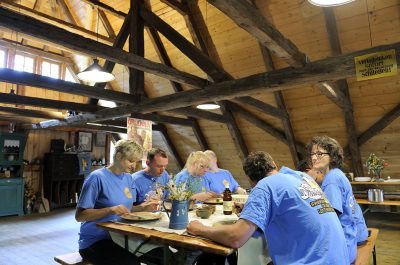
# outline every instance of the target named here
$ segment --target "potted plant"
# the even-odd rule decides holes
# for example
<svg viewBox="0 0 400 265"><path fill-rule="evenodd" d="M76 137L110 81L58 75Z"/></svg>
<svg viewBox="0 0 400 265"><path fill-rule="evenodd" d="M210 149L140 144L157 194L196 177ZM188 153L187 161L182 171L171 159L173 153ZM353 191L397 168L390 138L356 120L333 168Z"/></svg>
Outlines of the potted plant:
<svg viewBox="0 0 400 265"><path fill-rule="evenodd" d="M383 169L389 166L389 163L385 160L380 158L373 153L371 153L368 158L366 162L366 166L368 169L368 174L370 174L372 173L374 177L374 179L381 179L381 173Z"/></svg>

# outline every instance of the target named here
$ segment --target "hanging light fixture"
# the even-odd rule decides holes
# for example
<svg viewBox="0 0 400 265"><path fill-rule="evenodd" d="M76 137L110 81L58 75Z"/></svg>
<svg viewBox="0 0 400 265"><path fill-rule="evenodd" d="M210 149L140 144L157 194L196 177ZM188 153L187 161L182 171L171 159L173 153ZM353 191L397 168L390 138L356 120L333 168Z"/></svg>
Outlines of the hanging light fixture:
<svg viewBox="0 0 400 265"><path fill-rule="evenodd" d="M94 59L93 60L93 64L91 65L83 71L77 74L78 78L83 81L90 82L100 83L107 82L111 81L115 79L114 75L105 71L99 64L99 60L96 58Z"/></svg>
<svg viewBox="0 0 400 265"><path fill-rule="evenodd" d="M208 103L204 104L201 104L196 106L196 108L204 110L211 110L218 109L221 107L218 104L214 103Z"/></svg>
<svg viewBox="0 0 400 265"><path fill-rule="evenodd" d="M307 1L313 5L324 7L338 6L341 5L347 4L351 2L353 2L356 0L309 0Z"/></svg>
<svg viewBox="0 0 400 265"><path fill-rule="evenodd" d="M96 58L94 59L93 60L93 64L91 65L83 71L77 74L78 78L83 81L89 82L100 83L108 82L114 80L115 78L113 74L105 71L99 64L99 60ZM97 7L97 28L96 32L97 38L97 43L98 41L99 19L99 11Z"/></svg>

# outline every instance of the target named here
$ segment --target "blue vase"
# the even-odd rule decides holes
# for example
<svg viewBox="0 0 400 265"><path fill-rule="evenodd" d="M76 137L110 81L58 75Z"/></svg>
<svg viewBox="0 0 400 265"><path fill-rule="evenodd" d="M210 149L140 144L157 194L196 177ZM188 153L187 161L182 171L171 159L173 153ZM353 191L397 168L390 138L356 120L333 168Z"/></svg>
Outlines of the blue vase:
<svg viewBox="0 0 400 265"><path fill-rule="evenodd" d="M172 203L172 207L171 211L170 218L169 228L178 230L187 228L188 222L188 217L189 201L181 201L173 200Z"/></svg>

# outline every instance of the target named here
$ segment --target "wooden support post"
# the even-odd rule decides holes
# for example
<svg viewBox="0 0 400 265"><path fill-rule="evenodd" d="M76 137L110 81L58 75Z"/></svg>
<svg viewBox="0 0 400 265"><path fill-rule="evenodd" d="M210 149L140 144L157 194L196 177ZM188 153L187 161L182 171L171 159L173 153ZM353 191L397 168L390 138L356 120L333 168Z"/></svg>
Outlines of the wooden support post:
<svg viewBox="0 0 400 265"><path fill-rule="evenodd" d="M166 144L168 149L175 158L176 161L180 167L181 168L185 167L184 166L184 163L181 158L178 152L170 138L168 134L167 129L165 126L160 124L160 128L159 132L160 132L162 137Z"/></svg>
<svg viewBox="0 0 400 265"><path fill-rule="evenodd" d="M350 97L349 92L347 81L345 78L340 80L336 81L337 88L333 88L336 96L332 98L335 103L340 102L344 114L345 120L345 124L347 135L347 139L351 158L352 166L352 170L356 176L364 176L363 168L359 146L357 139L357 133L355 125L355 121ZM328 34L330 41L330 45L334 55L341 55L341 50L340 43L337 29L336 25L336 21L333 9L323 8L324 12L325 24Z"/></svg>
<svg viewBox="0 0 400 265"><path fill-rule="evenodd" d="M130 25L129 52L134 54L138 56L144 57L144 24L142 19L139 14L144 5L141 4L142 0L130 0L131 7L131 11L130 16L131 16ZM130 94L135 95L135 99L136 103L140 102L145 93L144 92L144 72L140 70L132 68L129 68L129 88Z"/></svg>

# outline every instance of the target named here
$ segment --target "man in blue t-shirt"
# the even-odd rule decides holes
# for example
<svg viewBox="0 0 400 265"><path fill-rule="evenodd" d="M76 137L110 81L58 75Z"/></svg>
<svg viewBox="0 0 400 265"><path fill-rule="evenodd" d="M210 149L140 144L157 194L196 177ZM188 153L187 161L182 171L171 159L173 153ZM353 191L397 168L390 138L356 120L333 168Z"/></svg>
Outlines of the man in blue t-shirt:
<svg viewBox="0 0 400 265"><path fill-rule="evenodd" d="M187 228L188 233L208 238L234 248L239 248L251 237L256 230L262 231L267 241L270 255L275 265L308 264L325 264L346 265L350 264L346 243L340 223L334 210L330 205L317 183L307 175L283 167L279 172L275 163L269 154L262 152L256 152L250 154L245 160L243 168L251 183L254 187L251 192L238 221L232 225L217 227L207 227L196 221L191 222Z"/></svg>
<svg viewBox="0 0 400 265"><path fill-rule="evenodd" d="M144 169L137 172L132 175L133 181L137 191L136 204L140 204L147 200L162 200L166 194L163 191L169 180L169 176L166 170L165 170L168 164L168 157L165 151L159 148L152 148L148 153L146 163L147 167Z"/></svg>
<svg viewBox="0 0 400 265"><path fill-rule="evenodd" d="M209 170L206 172L205 177L209 184L210 190L217 193L221 193L225 190L225 186L224 181L227 181L229 184L229 188L232 193L246 194L246 190L240 187L240 186L229 171L218 167L216 154L211 150L207 150L204 152L210 159L210 163Z"/></svg>

